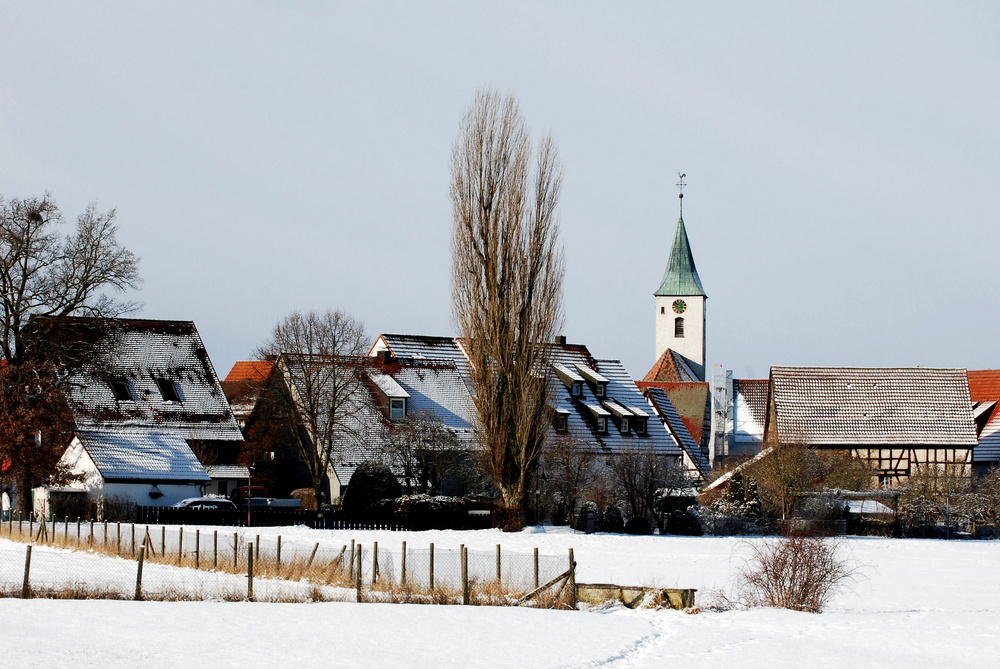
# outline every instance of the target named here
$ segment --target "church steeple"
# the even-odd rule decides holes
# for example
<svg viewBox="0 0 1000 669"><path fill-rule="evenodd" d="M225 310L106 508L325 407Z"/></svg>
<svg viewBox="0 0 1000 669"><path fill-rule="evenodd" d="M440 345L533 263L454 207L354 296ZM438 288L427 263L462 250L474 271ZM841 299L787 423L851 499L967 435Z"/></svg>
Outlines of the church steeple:
<svg viewBox="0 0 1000 669"><path fill-rule="evenodd" d="M679 195L680 214L667 267L659 288L653 295L657 296L707 296L699 278L691 250L683 218L683 200L684 174L679 174L680 180L677 185L681 191Z"/></svg>
<svg viewBox="0 0 1000 669"><path fill-rule="evenodd" d="M706 308L707 295L698 275L683 219L682 207L665 273L658 290L654 294L656 314L656 359L660 360L669 351L680 358L693 377L701 381L705 380ZM681 174L678 187L683 189L685 175ZM683 203L683 192L680 196L681 208Z"/></svg>

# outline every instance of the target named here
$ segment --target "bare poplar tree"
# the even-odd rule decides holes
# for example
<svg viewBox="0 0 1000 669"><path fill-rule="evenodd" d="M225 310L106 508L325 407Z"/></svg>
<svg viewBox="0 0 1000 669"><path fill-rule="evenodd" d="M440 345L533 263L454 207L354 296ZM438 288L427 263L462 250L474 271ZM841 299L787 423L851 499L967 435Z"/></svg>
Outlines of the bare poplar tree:
<svg viewBox="0 0 1000 669"><path fill-rule="evenodd" d="M451 194L454 226L452 284L454 318L471 360L478 438L485 448L487 465L505 504L523 517L527 485L544 446L547 430L548 365L543 364L544 343L551 341L562 321L561 299L564 264L558 240L556 209L562 177L556 149L550 137L542 138L535 155L516 98L481 89L463 118L451 159Z"/></svg>
<svg viewBox="0 0 1000 669"><path fill-rule="evenodd" d="M40 198L0 199L0 350L5 366L0 377L0 459L8 463L7 474L17 481L19 509L28 511L32 486L56 482L62 476L55 467L73 424L61 390L68 367L94 367L100 354L107 354L108 338L98 336L101 326L84 333L78 328L68 333L62 328L66 316L91 316L100 321L137 309L137 304L116 300L111 294L139 287L138 258L118 242L115 209L101 213L93 202L77 219L75 228L66 235L59 229L65 219L49 193Z"/></svg>

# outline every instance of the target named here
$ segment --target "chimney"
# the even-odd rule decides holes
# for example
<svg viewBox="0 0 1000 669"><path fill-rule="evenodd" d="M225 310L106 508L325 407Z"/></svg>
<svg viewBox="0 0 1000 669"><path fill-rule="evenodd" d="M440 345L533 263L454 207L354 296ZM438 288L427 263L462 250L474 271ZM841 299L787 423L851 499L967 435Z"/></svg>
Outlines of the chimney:
<svg viewBox="0 0 1000 669"><path fill-rule="evenodd" d="M555 343L558 345L565 346L567 342L566 336L562 335L559 335L555 337Z"/></svg>
<svg viewBox="0 0 1000 669"><path fill-rule="evenodd" d="M386 349L379 352L379 357L381 363L386 365L394 363L395 359L391 351Z"/></svg>

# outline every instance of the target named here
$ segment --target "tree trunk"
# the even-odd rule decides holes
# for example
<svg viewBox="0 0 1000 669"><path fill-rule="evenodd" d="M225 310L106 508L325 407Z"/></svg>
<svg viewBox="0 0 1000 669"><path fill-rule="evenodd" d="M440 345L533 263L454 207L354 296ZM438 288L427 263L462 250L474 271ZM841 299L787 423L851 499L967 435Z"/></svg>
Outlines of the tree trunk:
<svg viewBox="0 0 1000 669"><path fill-rule="evenodd" d="M32 512L31 483L30 471L26 469L18 473L17 478L17 509L23 518Z"/></svg>

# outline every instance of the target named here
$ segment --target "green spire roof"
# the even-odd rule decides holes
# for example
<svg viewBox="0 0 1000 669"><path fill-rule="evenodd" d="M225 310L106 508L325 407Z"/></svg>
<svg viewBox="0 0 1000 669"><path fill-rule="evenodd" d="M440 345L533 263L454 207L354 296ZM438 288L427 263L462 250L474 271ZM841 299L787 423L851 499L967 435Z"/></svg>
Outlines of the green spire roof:
<svg viewBox="0 0 1000 669"><path fill-rule="evenodd" d="M682 216L678 223L667 267L660 286L654 296L707 296L703 288L696 269Z"/></svg>

